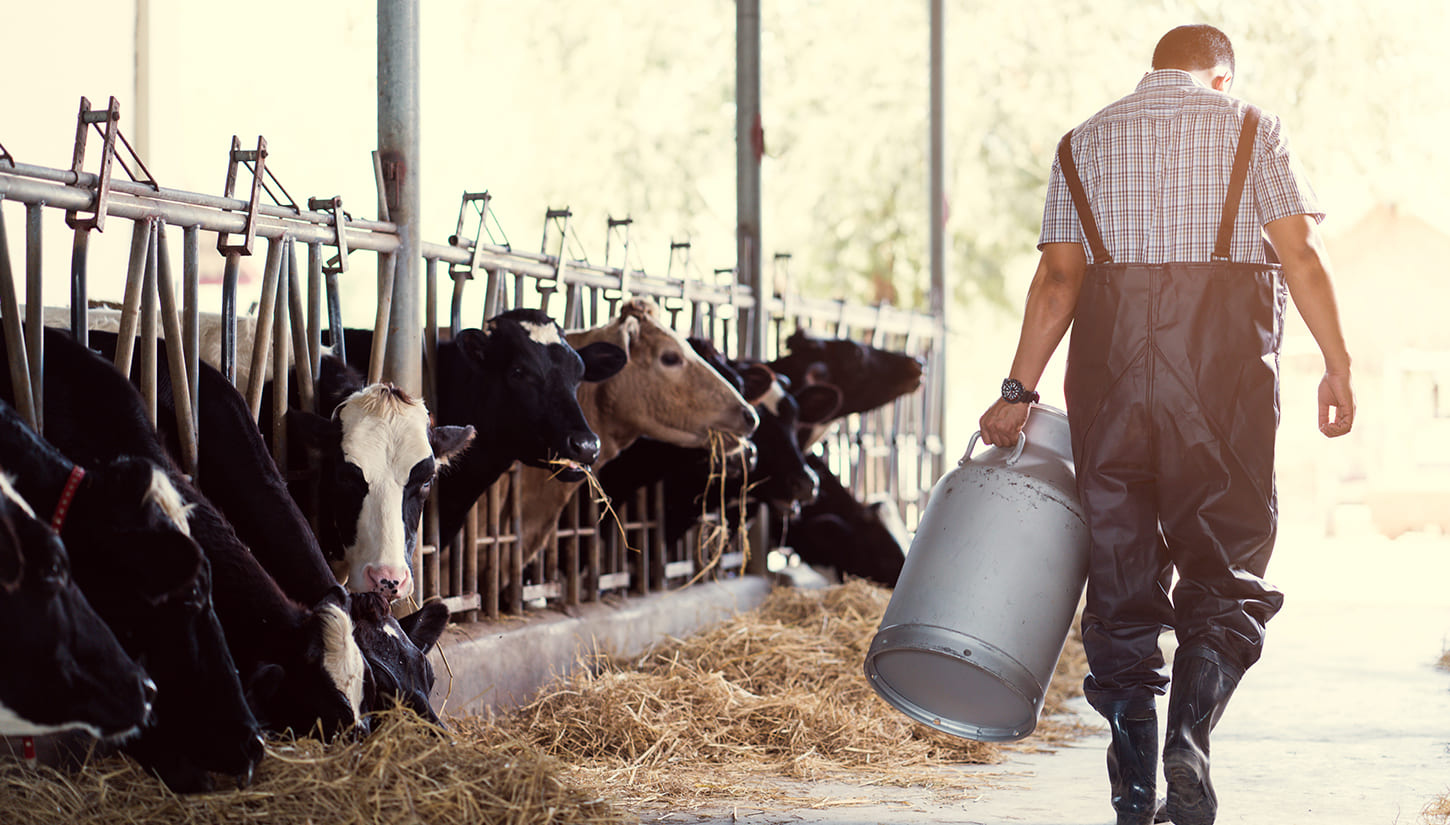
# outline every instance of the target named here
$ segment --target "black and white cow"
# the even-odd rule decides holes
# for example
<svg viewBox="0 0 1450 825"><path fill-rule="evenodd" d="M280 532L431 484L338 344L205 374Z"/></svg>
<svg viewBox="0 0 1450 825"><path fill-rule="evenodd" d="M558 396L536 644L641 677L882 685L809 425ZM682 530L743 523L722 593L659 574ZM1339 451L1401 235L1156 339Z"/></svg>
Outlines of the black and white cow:
<svg viewBox="0 0 1450 825"><path fill-rule="evenodd" d="M362 646L369 651L371 681L368 687L367 705L376 710L385 710L398 702L434 724L443 724L431 707L430 695L436 676L427 655L441 636L449 618L449 609L440 601L429 601L418 610L400 620L393 618L387 598L376 591L353 594L351 608Z"/></svg>
<svg viewBox="0 0 1450 825"><path fill-rule="evenodd" d="M38 736L79 729L97 738L122 741L135 735L148 720L157 688L148 676L126 653L107 624L96 613L72 579L69 558L56 532L39 519L12 485L9 477L0 473L0 627L10 630L0 635L0 712L0 735Z"/></svg>
<svg viewBox="0 0 1450 825"><path fill-rule="evenodd" d="M317 509L318 537L326 557L340 563L344 574L339 575L351 591L380 592L394 600L412 591L411 568L425 504L439 471L468 446L476 434L473 426L432 425L426 405L389 383L364 385L360 373L329 354L323 357L317 383L318 415L297 410L295 392L288 414L292 447L306 446L318 451L319 471ZM306 508L309 497L305 485L293 484L293 496ZM263 433L270 433L270 406L264 406Z"/></svg>
<svg viewBox="0 0 1450 825"><path fill-rule="evenodd" d="M438 407L434 417L444 425L472 425L478 433L470 448L454 461L438 482L441 541L448 542L461 529L465 516L481 494L517 460L531 466L554 468L553 459L589 466L599 455L599 441L580 408L576 393L580 381L597 382L615 375L627 363L627 355L616 345L600 342L576 350L570 346L556 322L546 312L521 308L499 314L477 329L465 329L451 341L439 342L437 371ZM362 370L371 346L371 330L346 330L346 351L354 367ZM581 481L583 472L567 468L559 473L560 480Z"/></svg>
<svg viewBox="0 0 1450 825"><path fill-rule="evenodd" d="M375 688L372 670L380 665L399 670L398 659L409 661L413 673L426 665L426 651L402 648L391 640L375 643L386 630L378 618L369 626L351 620L347 597L330 570L304 516L294 502L241 395L218 370L203 362L199 366L199 477L204 493L217 506L284 594L299 603L316 605L305 629L302 658L264 657L249 689L260 716L274 728L290 727L301 733L320 723L326 735L356 724L366 730L366 712L392 705L392 696ZM169 372L163 355L158 375L158 417L170 451L179 453ZM431 690L431 674L428 683L395 680L399 697ZM113 340L101 335L99 344L113 346ZM365 664L359 681L358 653ZM253 578L258 572L249 568L242 573ZM295 650L295 645L285 644L278 649Z"/></svg>
<svg viewBox="0 0 1450 825"><path fill-rule="evenodd" d="M0 465L14 475L16 489L57 524L70 558L74 580L132 658L143 665L157 686L153 723L123 748L178 793L210 789L211 770L247 779L264 752L258 725L245 699L239 677L211 603L212 570L190 532L185 503L164 469L145 457L119 456L78 465L29 428L8 405L0 406ZM67 368L66 351L52 349L47 339L46 418L54 425L63 415L57 396L86 393L91 387ZM112 411L99 391L89 398L99 419ZM8 371L0 370L0 395L11 397Z"/></svg>
<svg viewBox="0 0 1450 825"><path fill-rule="evenodd" d="M859 577L891 587L895 586L905 560L906 532L891 502L862 503L842 484L822 458L812 455L806 459L820 480L820 492L815 501L802 507L800 513L783 522L776 516L772 533L774 543L791 547L802 562L832 571L838 575Z"/></svg>

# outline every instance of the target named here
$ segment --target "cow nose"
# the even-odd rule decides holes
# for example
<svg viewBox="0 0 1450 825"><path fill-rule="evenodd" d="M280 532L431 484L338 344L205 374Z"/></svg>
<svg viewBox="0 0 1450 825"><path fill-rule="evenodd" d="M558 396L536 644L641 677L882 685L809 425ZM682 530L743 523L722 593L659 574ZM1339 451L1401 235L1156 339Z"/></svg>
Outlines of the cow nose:
<svg viewBox="0 0 1450 825"><path fill-rule="evenodd" d="M386 596L390 599L396 599L409 590L411 585L411 575L407 567L398 567L387 565L368 565L365 569L365 577L368 590L379 593Z"/></svg>
<svg viewBox="0 0 1450 825"><path fill-rule="evenodd" d="M158 690L156 685L153 680L148 677L143 677L142 681L143 701L148 709L153 705L158 694Z"/></svg>
<svg viewBox="0 0 1450 825"><path fill-rule="evenodd" d="M793 479L792 494L794 501L802 503L813 503L818 496L819 484L818 478L813 474L802 474Z"/></svg>
<svg viewBox="0 0 1450 825"><path fill-rule="evenodd" d="M600 448L600 443L597 435L590 431L577 431L567 436L566 445L572 454L572 460L585 464L592 464L597 459Z"/></svg>
<svg viewBox="0 0 1450 825"><path fill-rule="evenodd" d="M759 425L759 417L754 408L750 406L746 406L743 410L743 416L746 436L753 433Z"/></svg>

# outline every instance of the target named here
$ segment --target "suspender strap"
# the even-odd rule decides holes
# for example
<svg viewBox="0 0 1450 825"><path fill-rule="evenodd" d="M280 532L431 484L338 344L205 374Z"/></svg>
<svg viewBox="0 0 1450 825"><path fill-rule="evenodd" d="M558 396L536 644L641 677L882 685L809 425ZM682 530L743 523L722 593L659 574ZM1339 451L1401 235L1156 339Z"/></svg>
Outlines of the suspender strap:
<svg viewBox="0 0 1450 825"><path fill-rule="evenodd" d="M1256 106L1248 105L1246 110L1235 158L1214 251L1212 257L1214 261L1229 261L1234 227L1256 139L1260 113Z"/></svg>
<svg viewBox="0 0 1450 825"><path fill-rule="evenodd" d="M1081 226L1088 241L1093 255L1093 263L1112 263L1113 259L1104 244L1089 204L1072 155L1071 144L1072 131L1069 131L1061 140L1058 146L1059 165L1069 188L1074 206L1079 218Z"/></svg>

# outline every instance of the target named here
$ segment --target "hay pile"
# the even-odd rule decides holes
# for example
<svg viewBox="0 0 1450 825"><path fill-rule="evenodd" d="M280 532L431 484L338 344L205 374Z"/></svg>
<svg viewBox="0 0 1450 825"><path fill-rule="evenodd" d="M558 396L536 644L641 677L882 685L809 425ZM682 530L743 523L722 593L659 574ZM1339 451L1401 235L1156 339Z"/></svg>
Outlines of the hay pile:
<svg viewBox="0 0 1450 825"><path fill-rule="evenodd" d="M1001 760L1003 747L951 737L913 721L877 697L863 677L862 664L891 592L861 580L841 586L813 592L779 587L759 609L687 640L672 640L635 661L598 661L517 713L500 721L467 720L463 726L480 732L492 724L590 775L634 805L685 808L729 798L761 798L763 781L783 777L806 780L845 777L872 784L919 785L928 780L923 767L954 763L991 763ZM1078 645L1076 655L1066 655L1055 678L1048 704L1058 709L1079 686L1086 669ZM1025 748L1070 739L1077 730L1045 717Z"/></svg>
<svg viewBox="0 0 1450 825"><path fill-rule="evenodd" d="M558 823L609 825L637 820L575 783L564 767L524 742L503 739L450 738L408 710L399 708L378 717L373 735L360 742L277 739L270 741L251 787L179 797L129 759L120 756L94 760L74 776L12 762L0 764L0 823L35 825L319 825L326 823L427 823L431 825L554 825Z"/></svg>

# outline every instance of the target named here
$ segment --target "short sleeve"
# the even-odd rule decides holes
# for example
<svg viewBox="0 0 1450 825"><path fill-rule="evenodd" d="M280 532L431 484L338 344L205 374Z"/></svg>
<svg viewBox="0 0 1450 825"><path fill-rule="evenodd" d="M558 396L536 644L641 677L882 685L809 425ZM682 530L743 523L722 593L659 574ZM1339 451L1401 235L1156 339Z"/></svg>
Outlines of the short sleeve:
<svg viewBox="0 0 1450 825"><path fill-rule="evenodd" d="M1041 232L1038 243L1039 250L1047 243L1083 243L1083 238L1081 227L1072 200L1070 190L1067 184L1055 151L1054 154L1044 208Z"/></svg>
<svg viewBox="0 0 1450 825"><path fill-rule="evenodd" d="M1284 217L1303 214L1312 216L1316 222L1322 222L1325 216L1303 170L1291 152L1288 137L1279 118L1266 113L1260 123L1253 187L1260 223L1265 224Z"/></svg>

